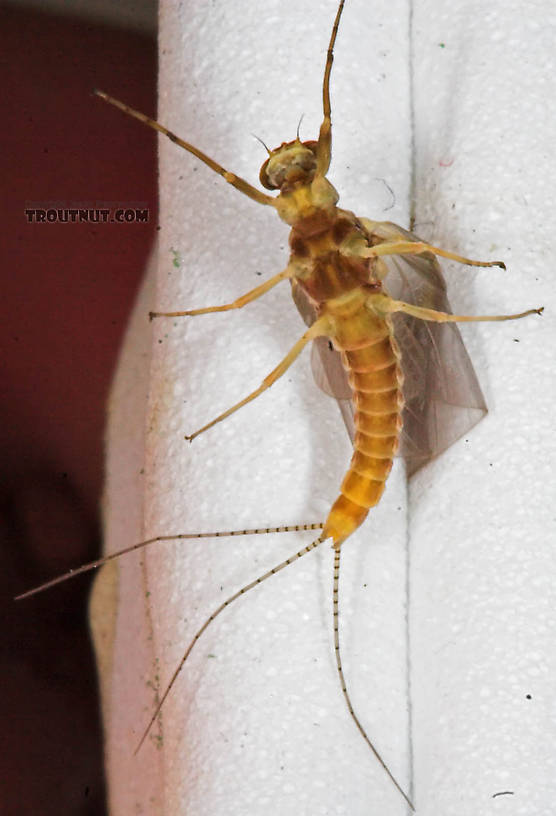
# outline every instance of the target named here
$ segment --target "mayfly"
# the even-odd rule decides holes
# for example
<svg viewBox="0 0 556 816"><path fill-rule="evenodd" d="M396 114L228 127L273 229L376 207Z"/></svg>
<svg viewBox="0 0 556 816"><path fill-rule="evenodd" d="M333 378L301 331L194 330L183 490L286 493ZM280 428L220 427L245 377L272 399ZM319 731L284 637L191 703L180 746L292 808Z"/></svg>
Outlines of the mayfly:
<svg viewBox="0 0 556 816"><path fill-rule="evenodd" d="M285 269L232 303L184 311L152 312L151 318L178 318L243 308L283 281L290 281L294 300L308 327L283 360L251 394L185 438L192 440L235 412L278 381L310 341L315 341L314 370L320 386L339 400L355 451L338 495L322 525L322 531L313 542L233 594L210 615L188 647L148 724L144 739L197 640L217 616L238 597L328 540L334 548L334 635L336 663L345 702L362 737L404 798L410 802L358 719L347 692L340 659L337 605L341 547L380 500L395 454L404 453L411 473L450 445L475 423L486 409L480 389L455 324L460 321L510 320L542 311L534 308L515 315L453 316L449 310L444 283L437 260L438 256L472 266L505 266L499 261L474 261L433 246L392 223L370 221L338 207L338 194L327 179L332 147L330 83L334 47L344 3L338 7L328 47L323 83L323 117L317 141L292 140L270 152L260 171L261 185L273 195L252 186L158 123L98 90L96 95L163 134L196 157L237 190L259 204L275 208L280 218L291 227L289 260ZM161 536L150 541L199 536ZM102 560L74 572L97 566Z"/></svg>

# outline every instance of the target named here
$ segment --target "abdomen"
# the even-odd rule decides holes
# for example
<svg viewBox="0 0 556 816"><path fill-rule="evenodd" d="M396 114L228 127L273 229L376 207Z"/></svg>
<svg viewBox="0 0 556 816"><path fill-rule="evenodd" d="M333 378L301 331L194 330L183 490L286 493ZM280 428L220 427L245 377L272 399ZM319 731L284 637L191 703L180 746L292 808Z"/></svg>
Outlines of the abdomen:
<svg viewBox="0 0 556 816"><path fill-rule="evenodd" d="M355 432L353 456L341 486L339 496L333 504L324 527L324 536L332 538L335 546L340 544L362 524L370 509L380 501L398 446L402 423L403 396L402 391L403 377L400 364L400 352L393 335L391 320L383 319L377 326L377 319L369 315L369 334L365 341L361 336L349 342L349 325L341 325L340 337L333 338L335 345L342 353L342 362L348 373L349 381L353 391Z"/></svg>

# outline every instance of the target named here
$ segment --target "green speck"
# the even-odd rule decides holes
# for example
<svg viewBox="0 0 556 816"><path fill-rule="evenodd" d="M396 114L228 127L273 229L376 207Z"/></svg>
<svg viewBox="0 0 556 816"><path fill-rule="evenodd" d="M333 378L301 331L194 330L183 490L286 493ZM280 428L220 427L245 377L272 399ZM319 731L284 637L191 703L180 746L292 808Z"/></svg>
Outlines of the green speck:
<svg viewBox="0 0 556 816"><path fill-rule="evenodd" d="M181 266L181 257L180 253L172 248L170 248L170 252L173 256L173 260L172 262L174 267L176 268L180 268Z"/></svg>
<svg viewBox="0 0 556 816"><path fill-rule="evenodd" d="M445 43L442 42L438 44L440 48L444 49L445 47Z"/></svg>

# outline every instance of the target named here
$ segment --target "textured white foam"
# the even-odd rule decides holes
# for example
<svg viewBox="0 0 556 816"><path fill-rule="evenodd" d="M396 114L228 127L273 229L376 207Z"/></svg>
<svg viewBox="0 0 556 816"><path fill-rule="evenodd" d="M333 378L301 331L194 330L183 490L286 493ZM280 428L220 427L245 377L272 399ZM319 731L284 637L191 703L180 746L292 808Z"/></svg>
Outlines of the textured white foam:
<svg viewBox="0 0 556 816"><path fill-rule="evenodd" d="M149 741L135 760L130 755L153 706L148 680L165 685L195 630L224 598L312 539L293 535L166 545L148 551L145 570L126 580L139 609L120 612L112 696L113 724L110 755L121 763L111 782L112 811L181 814L403 814L407 810L354 729L340 696L331 647L331 550L327 544L246 596L221 616L198 643L163 710L161 748ZM411 490L411 648L415 791L419 814L456 814L548 813L548 780L541 749L554 743L544 732L552 653L550 516L548 434L548 412L542 413L552 366L547 317L511 324L483 324L464 331L490 402L491 414L472 434L417 477ZM542 115L544 66L529 49L542 48L547 35L502 3L480 13L471 3L415 5L415 135L410 127L409 10L404 2L369 4L355 0L345 7L332 77L334 141L330 178L341 194L341 204L365 216L408 224L411 145L416 145L418 231L438 244L476 256L503 256L510 270L454 271L453 304L461 311L498 313L546 303L547 246L534 230L546 217L548 146L536 121ZM144 481L145 535L323 520L349 461L349 445L336 406L313 385L307 354L265 395L189 445L182 438L255 388L304 330L285 285L240 312L154 322ZM160 120L254 185L265 153L249 134L255 133L271 147L293 138L302 112L301 138L316 138L320 117L322 71L335 3L238 2L161 7ZM272 211L243 197L193 158L164 140L161 144L161 225L156 298L139 308L178 309L227 302L285 267L287 230ZM379 509L345 546L341 595L343 652L348 681L360 717L404 787L409 785L405 609L407 525L403 468L396 468ZM114 407L127 433L145 408L140 396ZM111 547L129 544L119 495L109 495L111 513L120 513L119 535L112 533ZM118 376L133 390L135 379L129 368ZM111 450L112 472L123 457ZM490 798L504 789L515 795Z"/></svg>
<svg viewBox="0 0 556 816"><path fill-rule="evenodd" d="M524 9L504 2L440 4L426 1L415 7L415 108L419 203L417 217L424 235L471 256L503 257L508 271L454 268L449 277L453 305L462 311L491 314L513 312L545 304L547 314L514 323L487 323L464 327L463 333L487 395L490 414L471 434L415 479L411 489L411 666L416 799L422 816L472 816L504 813L531 816L553 813L556 792L554 694L556 627L553 614L556 565L553 543L554 379L554 286L547 286L550 269L547 229L554 203L554 117L550 120L546 104L554 92L554 72L547 69L553 57L554 7L539 2ZM493 796L511 790L513 795Z"/></svg>

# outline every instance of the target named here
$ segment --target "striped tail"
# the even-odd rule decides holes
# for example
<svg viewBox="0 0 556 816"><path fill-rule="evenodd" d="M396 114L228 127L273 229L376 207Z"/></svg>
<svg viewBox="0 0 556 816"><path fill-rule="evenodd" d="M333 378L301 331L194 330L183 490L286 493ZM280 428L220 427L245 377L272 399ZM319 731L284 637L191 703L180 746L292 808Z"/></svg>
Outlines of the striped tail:
<svg viewBox="0 0 556 816"><path fill-rule="evenodd" d="M355 430L354 451L349 467L340 489L340 495L333 504L325 524L323 534L325 538L332 538L336 548L362 524L370 509L378 503L384 490L386 480L392 467L392 459L398 448L402 422L403 397L402 393L403 377L400 365L400 351L393 336L389 335L358 350L342 352L342 359L353 393Z"/></svg>

